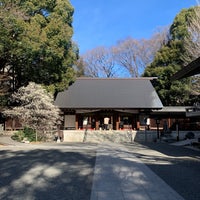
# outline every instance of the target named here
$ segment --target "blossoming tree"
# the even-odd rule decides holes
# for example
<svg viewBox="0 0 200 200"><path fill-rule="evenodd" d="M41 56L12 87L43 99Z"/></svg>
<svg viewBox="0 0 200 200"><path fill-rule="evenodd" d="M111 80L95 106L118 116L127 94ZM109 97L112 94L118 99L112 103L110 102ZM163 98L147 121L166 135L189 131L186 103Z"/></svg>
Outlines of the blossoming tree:
<svg viewBox="0 0 200 200"><path fill-rule="evenodd" d="M33 82L30 82L26 87L22 87L16 92L12 95L11 100L14 106L9 109L5 110L4 113L7 116L14 118L18 118L24 127L26 126L35 130L36 136L36 142L38 138L38 137L43 138L45 137L45 133L57 127L60 123L60 118L59 114L60 112L59 108L54 105L54 101L53 96L49 93L40 85Z"/></svg>

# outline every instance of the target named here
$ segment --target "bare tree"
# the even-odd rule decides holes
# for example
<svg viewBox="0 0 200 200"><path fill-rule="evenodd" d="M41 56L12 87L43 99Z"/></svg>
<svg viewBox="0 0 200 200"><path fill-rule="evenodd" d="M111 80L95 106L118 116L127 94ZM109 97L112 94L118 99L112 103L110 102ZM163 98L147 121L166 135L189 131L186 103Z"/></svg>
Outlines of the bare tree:
<svg viewBox="0 0 200 200"><path fill-rule="evenodd" d="M155 55L155 54L162 46L167 44L169 42L170 38L170 30L169 32L170 26L164 26L162 27L157 27L154 33L150 39L149 41L150 41L151 50L153 55Z"/></svg>
<svg viewBox="0 0 200 200"><path fill-rule="evenodd" d="M82 57L84 67L84 71L86 76L97 77L114 77L116 74L116 70L113 56L112 52L110 48L101 47L97 47L97 48L91 50L85 53Z"/></svg>
<svg viewBox="0 0 200 200"><path fill-rule="evenodd" d="M128 73L128 76L135 77L139 77L143 72L146 66L152 62L156 53L161 47L163 45L167 43L169 39L169 27L165 27L163 28L159 28L153 35L150 39L144 39L138 40L130 37L120 41L114 46L109 48L103 47L98 47L91 50L82 55L80 59L81 64L84 66L84 75L94 77L111 77L122 76Z"/></svg>
<svg viewBox="0 0 200 200"><path fill-rule="evenodd" d="M118 42L118 44L113 49L113 51L115 55L115 59L118 64L119 65L123 66L129 72L132 77L138 77L139 75L139 63L138 54L139 44L137 40L131 38L127 38L127 39Z"/></svg>
<svg viewBox="0 0 200 200"><path fill-rule="evenodd" d="M146 67L146 66L152 62L156 53L161 47L164 44L168 41L168 30L170 30L166 27L162 29L160 29L149 39L139 39L141 40L134 39L130 37L124 40L119 41L115 47L114 46L113 50L117 64L125 68L129 73L131 77L139 77Z"/></svg>
<svg viewBox="0 0 200 200"><path fill-rule="evenodd" d="M184 38L184 45L186 52L183 56L183 60L185 64L187 64L191 62L193 60L199 57L200 57L200 6L196 6L198 7L194 7L194 14L189 21L188 27L188 31L189 35Z"/></svg>
<svg viewBox="0 0 200 200"><path fill-rule="evenodd" d="M189 64L191 62L196 59L200 57L200 5L198 0L197 3L198 6L197 6L193 8L194 13L191 16L191 17L188 22L188 35L184 38L183 45L184 43L185 52L182 56L182 59L185 65ZM196 96L197 100L198 101L199 101L200 89L200 75L196 75L192 77L191 78L191 94L192 96Z"/></svg>

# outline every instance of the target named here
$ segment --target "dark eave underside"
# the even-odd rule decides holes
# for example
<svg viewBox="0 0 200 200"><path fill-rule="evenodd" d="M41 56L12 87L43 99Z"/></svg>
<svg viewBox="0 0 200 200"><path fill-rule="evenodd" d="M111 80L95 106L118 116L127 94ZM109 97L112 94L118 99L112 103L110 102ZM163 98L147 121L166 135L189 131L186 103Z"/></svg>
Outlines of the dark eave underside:
<svg viewBox="0 0 200 200"><path fill-rule="evenodd" d="M198 74L200 74L200 57L198 58L197 59L193 61L189 64L181 69L181 70L174 74L171 78L172 81L177 80L188 77Z"/></svg>

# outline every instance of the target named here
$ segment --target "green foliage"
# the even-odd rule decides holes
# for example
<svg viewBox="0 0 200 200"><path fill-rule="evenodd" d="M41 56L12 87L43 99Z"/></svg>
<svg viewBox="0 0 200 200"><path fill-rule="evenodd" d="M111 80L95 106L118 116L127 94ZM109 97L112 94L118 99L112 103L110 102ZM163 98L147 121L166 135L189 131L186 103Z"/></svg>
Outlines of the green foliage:
<svg viewBox="0 0 200 200"><path fill-rule="evenodd" d="M16 91L19 87L27 85L30 81L47 86L54 85L55 91L63 89L63 85L60 83L66 83L66 75L68 72L73 70L73 66L78 57L78 52L72 41L73 30L72 25L73 8L68 0L14 0L2 0L0 6L0 73L5 72L5 69L9 69L7 76L15 77L11 81L10 89ZM74 74L72 73L68 78L73 79Z"/></svg>
<svg viewBox="0 0 200 200"><path fill-rule="evenodd" d="M23 131L24 135L24 138L28 138L26 139L31 142L33 141L36 141L36 136L36 132L32 129L28 127L25 127ZM40 138L37 139L38 140L40 140Z"/></svg>
<svg viewBox="0 0 200 200"><path fill-rule="evenodd" d="M20 142L24 139L24 134L23 130L21 130L19 131L13 134L15 135L11 136L12 139L17 141Z"/></svg>
<svg viewBox="0 0 200 200"><path fill-rule="evenodd" d="M9 98L3 95L0 95L0 110L3 109L1 107L5 107L7 103L8 99Z"/></svg>
<svg viewBox="0 0 200 200"><path fill-rule="evenodd" d="M172 40L183 40L184 37L188 35L188 28L187 30L188 25L188 21L191 17L191 16L193 13L193 8L189 8L191 9L183 9L175 18L173 22L173 23L170 28L170 32Z"/></svg>
<svg viewBox="0 0 200 200"><path fill-rule="evenodd" d="M70 83L75 81L75 77L76 77L75 71L71 68L70 67L64 75L63 73L63 76L62 81L57 83L46 86L44 86L48 92L51 92L49 93L54 94L54 98L55 98L59 91L60 92L66 89L67 89L68 85L70 85Z"/></svg>
<svg viewBox="0 0 200 200"><path fill-rule="evenodd" d="M21 130L15 133L11 138L14 140L16 140L20 142L24 140L25 139L30 142L36 141L36 134L34 130L28 127L25 127L24 130Z"/></svg>
<svg viewBox="0 0 200 200"><path fill-rule="evenodd" d="M162 46L162 47L157 53L154 60L146 69L143 75L149 77L149 76L158 77L157 81L154 84L156 90L161 100L164 105L187 105L190 101L190 78L186 79L182 79L181 81L177 81L171 82L170 77L183 67L183 62L181 58L185 51L183 43L184 37L188 35L187 26L188 20L192 13L191 9L186 10L184 9L176 16L173 23L170 28L170 38L171 38L167 44Z"/></svg>

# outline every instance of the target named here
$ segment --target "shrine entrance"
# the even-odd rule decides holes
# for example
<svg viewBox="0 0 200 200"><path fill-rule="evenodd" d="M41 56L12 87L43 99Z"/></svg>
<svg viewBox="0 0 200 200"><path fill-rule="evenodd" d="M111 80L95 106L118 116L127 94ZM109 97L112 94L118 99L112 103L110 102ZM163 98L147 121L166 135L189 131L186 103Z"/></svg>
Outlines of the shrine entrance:
<svg viewBox="0 0 200 200"><path fill-rule="evenodd" d="M79 129L79 130L83 129L100 130L116 130L131 129L135 130L139 129L138 124L139 126L139 115L137 114L121 112L119 112L111 110L105 110L101 111L91 112L86 113L82 113L76 114L76 125L75 129Z"/></svg>

